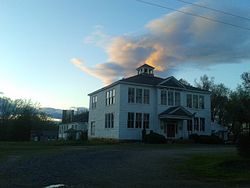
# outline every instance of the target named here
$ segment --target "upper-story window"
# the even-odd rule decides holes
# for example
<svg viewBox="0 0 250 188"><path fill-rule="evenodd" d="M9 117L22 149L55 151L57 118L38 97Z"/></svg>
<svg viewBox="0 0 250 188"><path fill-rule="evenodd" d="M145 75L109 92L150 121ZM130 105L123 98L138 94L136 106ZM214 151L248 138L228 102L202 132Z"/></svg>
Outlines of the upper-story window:
<svg viewBox="0 0 250 188"><path fill-rule="evenodd" d="M196 108L197 110L198 106L198 95L193 95L193 108Z"/></svg>
<svg viewBox="0 0 250 188"><path fill-rule="evenodd" d="M173 106L174 104L174 95L173 91L168 91L168 104L169 106Z"/></svg>
<svg viewBox="0 0 250 188"><path fill-rule="evenodd" d="M128 88L128 103L134 103L135 101L135 88Z"/></svg>
<svg viewBox="0 0 250 188"><path fill-rule="evenodd" d="M145 104L149 104L150 98L150 90L148 89L144 89L144 93L143 102Z"/></svg>
<svg viewBox="0 0 250 188"><path fill-rule="evenodd" d="M115 104L115 89L113 89L106 92L106 106L108 106L114 104Z"/></svg>
<svg viewBox="0 0 250 188"><path fill-rule="evenodd" d="M161 90L161 104L163 105L167 105L167 90Z"/></svg>
<svg viewBox="0 0 250 188"><path fill-rule="evenodd" d="M192 108L200 109L204 109L205 107L205 97L203 95L191 94L187 94L187 107Z"/></svg>
<svg viewBox="0 0 250 188"><path fill-rule="evenodd" d="M175 92L175 106L179 106L180 104L180 92Z"/></svg>
<svg viewBox="0 0 250 188"><path fill-rule="evenodd" d="M200 109L204 109L205 105L203 104L205 103L204 100L204 96L200 95L199 96L199 107Z"/></svg>
<svg viewBox="0 0 250 188"><path fill-rule="evenodd" d="M163 90L165 89L161 90L161 103L159 104L164 105L174 106L179 106L181 102L181 97L180 92L174 91Z"/></svg>
<svg viewBox="0 0 250 188"><path fill-rule="evenodd" d="M187 94L187 107L192 108L192 94Z"/></svg>
<svg viewBox="0 0 250 188"><path fill-rule="evenodd" d="M97 105L97 96L93 96L91 100L91 105L92 109L95 109Z"/></svg>
<svg viewBox="0 0 250 188"><path fill-rule="evenodd" d="M130 103L149 104L150 102L150 91L149 89L133 88L129 87L128 90L128 103Z"/></svg>
<svg viewBox="0 0 250 188"><path fill-rule="evenodd" d="M137 88L136 91L136 103L142 103L142 89Z"/></svg>

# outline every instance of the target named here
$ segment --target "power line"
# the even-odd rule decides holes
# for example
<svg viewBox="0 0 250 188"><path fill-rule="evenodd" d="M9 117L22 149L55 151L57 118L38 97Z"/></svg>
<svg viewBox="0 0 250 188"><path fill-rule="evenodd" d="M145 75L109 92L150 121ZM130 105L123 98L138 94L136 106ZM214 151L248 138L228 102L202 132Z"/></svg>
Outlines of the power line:
<svg viewBox="0 0 250 188"><path fill-rule="evenodd" d="M180 10L172 8L158 4L142 0L135 0L137 1L141 3L142 3L153 6L161 8L170 10L178 12L192 16L201 18L212 22L216 22L222 24L227 25L238 28L245 30L250 31L250 28L245 27L230 23L215 19L199 15L194 13L188 12L187 12Z"/></svg>
<svg viewBox="0 0 250 188"><path fill-rule="evenodd" d="M250 21L250 18L245 17L238 15L234 14L221 10L217 9L202 5L196 3L192 3L187 1L181 0L175 0L177 1L188 4L202 8L203 8L213 11L218 12L223 14L228 15L239 18Z"/></svg>

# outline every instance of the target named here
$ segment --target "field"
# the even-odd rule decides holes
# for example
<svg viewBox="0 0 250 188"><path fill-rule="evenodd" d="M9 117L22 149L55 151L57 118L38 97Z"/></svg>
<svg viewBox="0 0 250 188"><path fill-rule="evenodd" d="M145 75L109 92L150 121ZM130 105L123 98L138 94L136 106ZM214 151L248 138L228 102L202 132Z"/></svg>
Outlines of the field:
<svg viewBox="0 0 250 188"><path fill-rule="evenodd" d="M250 174L249 161L243 160L237 156L235 147L231 146L201 145L173 144L157 145L153 145L137 143L115 143L109 142L105 143L101 142L86 143L70 142L48 142L42 143L26 142L22 143L10 142L0 142L0 187L43 187L54 184L63 184L67 187L82 187L86 188L99 187L134 187L138 188L157 187L188 187L192 188L201 187L205 188L208 187L250 187Z"/></svg>

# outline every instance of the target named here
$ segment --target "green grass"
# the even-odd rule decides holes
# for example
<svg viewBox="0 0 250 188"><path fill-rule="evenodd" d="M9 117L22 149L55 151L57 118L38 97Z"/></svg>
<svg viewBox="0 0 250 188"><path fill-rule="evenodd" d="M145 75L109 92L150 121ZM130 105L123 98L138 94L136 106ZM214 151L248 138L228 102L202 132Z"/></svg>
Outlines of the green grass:
<svg viewBox="0 0 250 188"><path fill-rule="evenodd" d="M241 158L235 153L227 153L218 155L220 154L197 155L193 156L178 167L178 168L188 174L190 174L194 177L198 178L199 179L211 181L221 181L231 183L236 182L234 183L239 183L250 182L250 160L246 160Z"/></svg>
<svg viewBox="0 0 250 188"><path fill-rule="evenodd" d="M85 141L57 141L35 142L0 142L0 159L1 159L10 155L27 155L41 153L46 153L44 154L56 152L64 150L68 148L77 147L77 148L81 147L96 148L111 148L116 149L120 148L127 149L125 148L134 149L153 149L151 148L158 149L170 148L189 147L185 145L187 144L145 144L138 142L139 143L129 142L118 142L117 140L109 139L91 139L93 140Z"/></svg>

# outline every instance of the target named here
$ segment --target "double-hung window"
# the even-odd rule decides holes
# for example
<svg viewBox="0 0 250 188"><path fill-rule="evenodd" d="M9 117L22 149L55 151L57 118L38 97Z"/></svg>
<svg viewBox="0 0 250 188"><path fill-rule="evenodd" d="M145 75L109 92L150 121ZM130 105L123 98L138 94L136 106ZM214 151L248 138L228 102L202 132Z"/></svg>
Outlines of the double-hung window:
<svg viewBox="0 0 250 188"><path fill-rule="evenodd" d="M134 103L135 101L135 88L128 88L128 103Z"/></svg>
<svg viewBox="0 0 250 188"><path fill-rule="evenodd" d="M142 89L136 88L136 103L142 103Z"/></svg>

